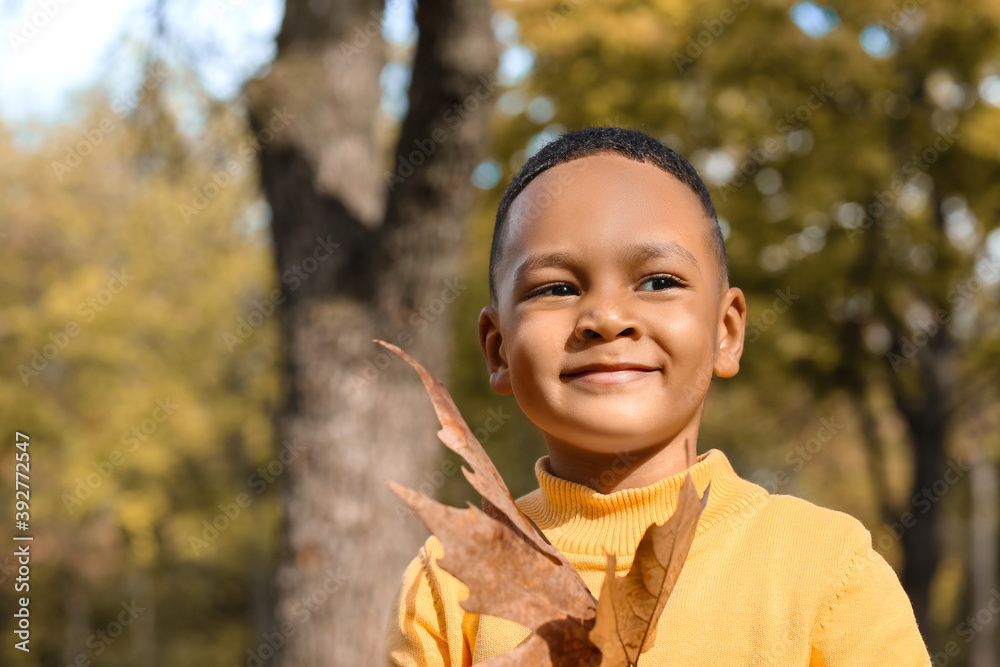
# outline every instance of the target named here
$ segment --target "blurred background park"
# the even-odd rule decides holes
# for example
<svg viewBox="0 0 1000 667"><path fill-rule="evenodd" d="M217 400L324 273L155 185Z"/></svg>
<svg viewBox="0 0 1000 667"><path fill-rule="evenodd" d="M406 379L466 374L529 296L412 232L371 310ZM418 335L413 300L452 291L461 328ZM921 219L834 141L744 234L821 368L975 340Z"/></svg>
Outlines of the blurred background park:
<svg viewBox="0 0 1000 667"><path fill-rule="evenodd" d="M413 370L370 341L393 341L442 378L516 496L531 491L543 441L512 399L491 393L476 336L477 313L489 301L486 269L495 208L508 181L529 155L563 132L597 124L641 129L691 159L709 185L727 241L732 281L748 295L747 343L739 376L713 383L698 449L722 448L743 478L859 517L903 582L936 665L998 666L998 465L1000 449L1000 5L994 0L874 0L865 3L771 0L224 0L5 1L0 12L0 403L3 420L0 576L0 663L7 665L380 665L386 614L403 569L428 533L381 483L390 478L457 505L475 497L438 440L431 405ZM30 534L30 654L15 649L15 534ZM15 431L30 435L30 528L15 530Z"/></svg>

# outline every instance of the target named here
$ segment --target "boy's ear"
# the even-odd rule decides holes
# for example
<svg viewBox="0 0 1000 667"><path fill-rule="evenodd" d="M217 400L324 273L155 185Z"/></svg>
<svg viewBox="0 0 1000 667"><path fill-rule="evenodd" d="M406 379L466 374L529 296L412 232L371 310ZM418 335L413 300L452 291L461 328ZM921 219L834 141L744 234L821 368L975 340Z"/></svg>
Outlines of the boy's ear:
<svg viewBox="0 0 1000 667"><path fill-rule="evenodd" d="M730 287L722 297L718 335L719 345L716 355L713 373L720 377L731 377L737 374L745 340L746 308L745 296L740 288Z"/></svg>
<svg viewBox="0 0 1000 667"><path fill-rule="evenodd" d="M491 305L483 308L479 316L478 325L479 342L485 358L490 378L490 385L495 392L502 395L512 395L512 391L507 363L504 352L502 339L498 324L498 317L495 308Z"/></svg>

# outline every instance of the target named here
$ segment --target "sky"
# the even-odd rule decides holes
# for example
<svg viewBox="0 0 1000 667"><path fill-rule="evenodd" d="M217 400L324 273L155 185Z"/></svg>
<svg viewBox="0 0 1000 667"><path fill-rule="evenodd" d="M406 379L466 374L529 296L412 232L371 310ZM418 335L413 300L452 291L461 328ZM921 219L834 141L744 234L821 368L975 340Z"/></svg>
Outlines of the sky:
<svg viewBox="0 0 1000 667"><path fill-rule="evenodd" d="M74 119L81 114L80 93L99 87L113 100L128 94L142 81L142 66L151 44L156 45L155 0L0 0L0 118L9 123L33 122L50 124ZM205 89L220 99L228 99L238 92L243 82L274 58L274 38L280 27L284 4L282 0L168 0L166 22L172 35L166 56L168 63L193 63ZM412 15L412 0L389 0L383 32L388 39L404 43L415 37Z"/></svg>

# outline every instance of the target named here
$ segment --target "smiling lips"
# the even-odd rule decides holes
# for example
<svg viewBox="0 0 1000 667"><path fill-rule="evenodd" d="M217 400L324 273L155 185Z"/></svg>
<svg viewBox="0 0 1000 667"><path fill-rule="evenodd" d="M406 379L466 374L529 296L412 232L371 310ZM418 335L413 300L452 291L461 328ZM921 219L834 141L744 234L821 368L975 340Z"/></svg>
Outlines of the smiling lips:
<svg viewBox="0 0 1000 667"><path fill-rule="evenodd" d="M580 367L568 373L563 373L562 377L587 383L608 385L626 383L641 379L660 369L627 362L615 364L591 364Z"/></svg>

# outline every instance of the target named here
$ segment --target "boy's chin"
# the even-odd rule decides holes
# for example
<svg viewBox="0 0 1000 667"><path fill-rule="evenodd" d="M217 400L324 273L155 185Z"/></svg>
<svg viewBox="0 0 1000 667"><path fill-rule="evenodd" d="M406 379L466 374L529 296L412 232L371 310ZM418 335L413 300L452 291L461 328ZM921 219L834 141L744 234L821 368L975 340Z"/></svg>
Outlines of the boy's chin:
<svg viewBox="0 0 1000 667"><path fill-rule="evenodd" d="M561 435L553 434L545 439L550 448L554 446L566 451L572 451L581 455L606 456L615 456L625 454L634 454L639 455L653 452L671 441L671 438L651 439L648 431L636 432L608 431L595 432L591 430L583 432L575 431L566 432Z"/></svg>

